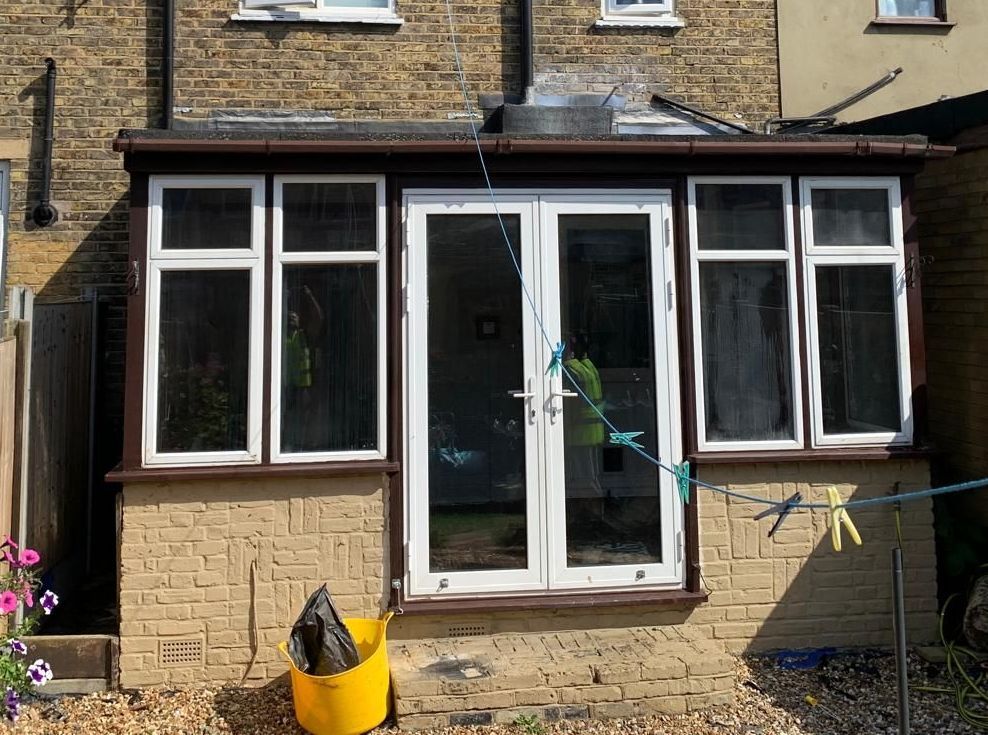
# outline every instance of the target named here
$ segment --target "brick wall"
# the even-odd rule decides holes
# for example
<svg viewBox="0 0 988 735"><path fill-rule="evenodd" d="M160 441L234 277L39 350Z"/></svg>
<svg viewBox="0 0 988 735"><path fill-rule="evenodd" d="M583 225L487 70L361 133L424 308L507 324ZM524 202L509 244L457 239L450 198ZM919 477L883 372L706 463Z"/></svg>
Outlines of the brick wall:
<svg viewBox="0 0 988 735"><path fill-rule="evenodd" d="M386 603L384 564L387 552L384 480L380 477L361 478L202 482L126 486L124 493L120 591L121 687L202 682L238 682L246 674L256 640L257 657L248 680L263 683L285 670L274 646L283 640L310 592L328 580L335 601L345 615L375 617ZM172 667L159 664L160 641L201 641L204 652L203 664Z"/></svg>
<svg viewBox="0 0 988 735"><path fill-rule="evenodd" d="M284 480L127 486L124 497L121 596L121 681L123 686L240 681L252 656L251 637L256 624L260 645L250 681L264 681L285 669L273 647L285 637L308 592L326 580L344 615L376 617L386 600L386 548L384 491L379 477L331 480ZM832 645L888 645L891 641L889 551L894 541L894 513L888 506L851 514L864 539L864 547L847 544L840 555L831 550L826 513L794 513L772 541L765 536L772 522L751 520L759 508L702 492L700 500L702 574L712 591L709 603L693 609L675 610L641 607L563 611L399 617L388 630L393 639L446 636L449 624L486 623L491 633L632 627L646 625L689 626L690 635L724 643L733 651ZM928 486L925 461L722 465L701 474L704 480L780 500L799 490L809 499L823 501L827 485L836 484L845 499L887 494L898 481L903 491ZM932 640L935 630L936 589L931 507L927 501L905 505L903 515L909 633L913 641ZM205 666L163 667L158 662L159 641L189 638L205 644ZM252 560L256 562L253 596L250 577Z"/></svg>
<svg viewBox="0 0 988 735"><path fill-rule="evenodd" d="M921 254L935 259L922 270L929 398L929 428L931 437L943 454L944 463L950 476L977 477L988 475L988 381L985 374L985 357L988 352L988 290L988 149L982 149L947 159L928 162L924 172L916 180L916 207L919 217Z"/></svg>

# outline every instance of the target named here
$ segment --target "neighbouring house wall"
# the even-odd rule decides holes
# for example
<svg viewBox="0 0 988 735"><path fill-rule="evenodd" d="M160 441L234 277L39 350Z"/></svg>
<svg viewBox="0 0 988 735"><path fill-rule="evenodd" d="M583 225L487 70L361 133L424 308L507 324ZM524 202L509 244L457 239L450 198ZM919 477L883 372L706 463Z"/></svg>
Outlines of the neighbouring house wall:
<svg viewBox="0 0 988 735"><path fill-rule="evenodd" d="M988 189L988 147L940 161L930 161L916 181L916 208L919 218L921 255L933 260L923 264L921 282L923 289L929 399L929 434L939 452L938 467L947 481L988 477L988 374L985 367L988 356ZM965 493L949 498L950 507L960 516L988 528L988 506L983 493Z"/></svg>
<svg viewBox="0 0 988 735"><path fill-rule="evenodd" d="M326 581L344 615L376 617L386 602L386 506L383 479L375 477L326 480L254 480L128 486L124 493L121 596L121 682L124 687L199 682L239 682L252 658L251 636L256 624L259 647L248 681L262 682L286 670L273 647L286 636L309 591ZM487 614L405 615L390 623L391 638L445 637L451 624L487 623L490 632L555 630L689 624L689 633L727 644L734 651L787 647L888 645L891 641L891 592L889 551L894 542L894 514L890 506L851 514L865 541L856 548L845 535L845 550L837 555L831 548L826 512L793 514L773 540L765 537L772 520L751 520L761 507L732 501L700 491L701 569L711 592L709 603L690 609L627 607ZM902 492L929 486L926 461L901 461L722 465L700 472L704 480L780 501L798 490L809 500L823 501L827 485L836 484L845 499L888 494L898 481ZM936 587L931 506L927 501L907 504L902 510L909 636L912 641L930 641L935 635ZM200 640L204 645L205 664L164 667L158 662L160 641ZM252 559L257 561L254 594L250 579Z"/></svg>
<svg viewBox="0 0 988 735"><path fill-rule="evenodd" d="M871 84L893 69L903 67L903 73L894 82L839 114L840 121L859 120L936 101L943 96L958 96L979 91L985 88L983 75L971 73L971 69L984 67L988 60L988 5L982 0L946 0L948 19L954 26L934 27L872 24L877 6L876 0L839 0L823 3L800 0L780 0L778 12L780 70L783 113L787 116L810 115L834 104Z"/></svg>
<svg viewBox="0 0 988 735"><path fill-rule="evenodd" d="M121 687L210 682L237 683L249 672L247 681L264 683L285 670L275 646L285 638L309 594L325 581L343 615L376 618L386 601L386 479L380 476L352 478L244 480L128 485L123 494L120 597ZM171 667L159 663L160 642L189 640L202 643L203 658L200 662ZM249 667L255 648L257 660Z"/></svg>

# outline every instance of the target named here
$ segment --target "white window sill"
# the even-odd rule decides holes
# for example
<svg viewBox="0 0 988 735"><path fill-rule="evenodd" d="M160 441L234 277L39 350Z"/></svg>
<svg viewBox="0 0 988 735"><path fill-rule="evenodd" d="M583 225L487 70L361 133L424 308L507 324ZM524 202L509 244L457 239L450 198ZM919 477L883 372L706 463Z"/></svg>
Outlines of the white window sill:
<svg viewBox="0 0 988 735"><path fill-rule="evenodd" d="M680 18L671 16L655 17L649 17L605 17L596 21L594 25L601 28L622 27L627 27L648 28L652 27L663 28L680 28L685 27L684 21Z"/></svg>
<svg viewBox="0 0 988 735"><path fill-rule="evenodd" d="M391 14L371 14L367 15L345 14L321 11L244 11L231 15L231 20L236 21L323 23L352 24L387 25L400 26L405 21L401 17Z"/></svg>

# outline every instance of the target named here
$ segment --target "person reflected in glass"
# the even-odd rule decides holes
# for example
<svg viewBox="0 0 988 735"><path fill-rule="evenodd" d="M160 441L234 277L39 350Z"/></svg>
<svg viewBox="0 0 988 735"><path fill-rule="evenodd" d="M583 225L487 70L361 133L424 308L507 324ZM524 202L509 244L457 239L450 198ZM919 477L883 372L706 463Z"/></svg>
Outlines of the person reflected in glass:
<svg viewBox="0 0 988 735"><path fill-rule="evenodd" d="M604 404L601 379L597 368L589 356L589 345L586 333L571 334L567 344L567 355L563 362L567 372L592 405L582 397L573 400L575 404L564 411L567 452L567 495L579 494L596 498L599 511L603 512L604 491L600 483L601 459L600 452L606 436L605 427L599 412Z"/></svg>
<svg viewBox="0 0 988 735"><path fill-rule="evenodd" d="M310 434L314 402L312 394L315 364L312 345L316 345L324 323L323 311L308 285L303 285L294 308L286 310L286 325L283 340L282 384L283 388L283 407L284 415L282 423L284 434L282 441L282 451L303 451L315 440ZM289 289L287 294L289 305L293 299L293 292Z"/></svg>

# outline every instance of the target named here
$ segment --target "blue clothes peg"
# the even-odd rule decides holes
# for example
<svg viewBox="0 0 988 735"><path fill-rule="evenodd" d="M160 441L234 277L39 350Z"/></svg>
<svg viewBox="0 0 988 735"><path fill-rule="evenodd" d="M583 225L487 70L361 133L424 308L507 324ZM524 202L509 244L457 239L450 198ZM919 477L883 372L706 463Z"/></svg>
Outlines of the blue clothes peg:
<svg viewBox="0 0 988 735"><path fill-rule="evenodd" d="M565 353L566 343L560 340L552 351L552 357L546 372L551 376L559 375L562 363L562 359Z"/></svg>

